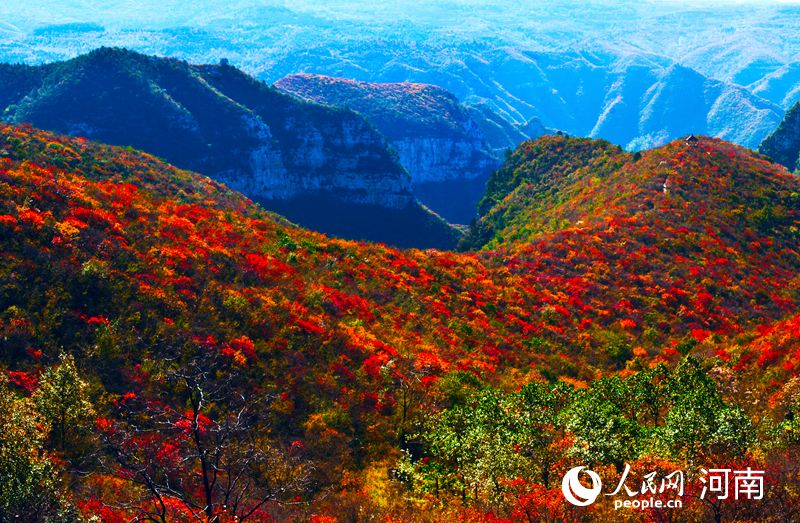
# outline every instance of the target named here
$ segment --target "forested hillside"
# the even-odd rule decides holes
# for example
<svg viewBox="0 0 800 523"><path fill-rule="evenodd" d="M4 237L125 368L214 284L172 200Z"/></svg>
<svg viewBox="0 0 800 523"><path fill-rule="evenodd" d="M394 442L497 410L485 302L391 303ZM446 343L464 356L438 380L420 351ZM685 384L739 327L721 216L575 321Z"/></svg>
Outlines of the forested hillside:
<svg viewBox="0 0 800 523"><path fill-rule="evenodd" d="M720 512L785 522L796 515L797 447L797 380L798 232L800 182L786 171L743 148L704 137L694 146L680 141L635 157L603 143L557 137L524 144L497 175L515 174L516 182L495 181L492 201L522 214L549 197L551 214L534 213L525 229L511 219L479 253L397 250L380 245L331 239L296 227L207 178L171 167L146 154L6 125L1 130L0 207L0 347L5 430L0 437L4 511L28 521L70 521L97 514L105 521L227 521L407 519L608 520L609 503L566 512L557 481L577 459L610 476L625 462L662 470L711 466L748 464L770 471L765 500L711 506L689 497L675 521L691 521ZM628 512L621 515L637 522L647 514Z"/></svg>

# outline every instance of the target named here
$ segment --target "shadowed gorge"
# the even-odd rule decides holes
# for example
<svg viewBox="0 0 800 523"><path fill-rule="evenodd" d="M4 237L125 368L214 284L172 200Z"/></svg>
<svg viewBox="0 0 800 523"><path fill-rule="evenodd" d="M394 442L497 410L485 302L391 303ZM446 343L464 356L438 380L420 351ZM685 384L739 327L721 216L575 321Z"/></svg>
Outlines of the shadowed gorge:
<svg viewBox="0 0 800 523"><path fill-rule="evenodd" d="M424 202L453 223L468 223L474 218L477 202L482 194L487 177L500 163L482 130L492 124L484 120L497 120L499 116L471 110L461 105L452 94L436 86L420 84L373 84L308 74L288 76L276 82L275 87L305 99L354 110L365 116L388 140L409 172L415 192Z"/></svg>

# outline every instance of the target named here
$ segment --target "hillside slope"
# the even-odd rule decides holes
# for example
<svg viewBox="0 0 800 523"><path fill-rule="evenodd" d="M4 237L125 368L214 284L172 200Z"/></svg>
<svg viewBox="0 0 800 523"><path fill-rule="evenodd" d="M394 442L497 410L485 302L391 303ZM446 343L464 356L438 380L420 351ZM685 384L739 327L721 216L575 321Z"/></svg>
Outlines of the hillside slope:
<svg viewBox="0 0 800 523"><path fill-rule="evenodd" d="M463 244L468 247L502 247L509 250L524 249L544 235L557 233L562 230L592 230L598 222L616 217L639 221L662 235L700 222L726 230L725 236L757 235L764 232L788 234L787 240L792 238L793 213L798 203L794 191L765 185L757 171L768 166L770 172L779 173L780 167L766 163L758 154L744 156L748 162L743 165L731 165L731 159L741 159L744 153L723 142L703 137L697 145L681 141L674 142L666 147L644 153L629 154L604 141L556 136L547 136L521 145L487 183L488 191L480 206L481 217ZM666 207L674 210L673 223L667 226L661 223L667 216L656 210ZM790 186L797 183L797 178L784 171L781 175Z"/></svg>
<svg viewBox="0 0 800 523"><path fill-rule="evenodd" d="M377 517L394 509L384 500L403 500L403 485L389 480L419 424L484 382L510 388L533 382L582 387L601 376L634 373L660 363L676 363L683 354L728 356L723 343L790 316L800 304L799 180L744 148L704 137L696 148L679 141L635 157L603 143L552 136L523 145L512 158L521 183L495 184L498 195L510 191L495 207L513 203L553 211L531 214L527 231L504 230L497 250L462 254L433 251L399 251L380 245L332 239L296 227L207 178L172 167L148 155L14 126L0 126L0 361L5 377L0 386L15 398L40 397L53 372L75 361L92 411L68 430L54 432L46 447L71 480L70 498L84 514L102 514L107 521L176 516L206 507L239 516L256 506L254 521L285 520L314 513L341 516L366 511ZM242 504L225 505L225 479L242 473L252 480ZM197 446L218 452L222 482L203 489L207 472ZM524 174L541 162L533 184ZM223 435L232 444L214 444Z"/></svg>
<svg viewBox="0 0 800 523"><path fill-rule="evenodd" d="M380 135L355 113L304 103L267 86L228 65L194 66L176 60L155 58L123 50L104 48L69 61L34 68L6 67L7 76L0 88L0 102L4 103L3 119L8 122L30 123L38 127L110 143L138 148L167 159L175 165L201 172L271 207L281 210L289 219L333 234L393 243L400 246L439 247L451 246L458 233L415 201L409 177Z"/></svg>

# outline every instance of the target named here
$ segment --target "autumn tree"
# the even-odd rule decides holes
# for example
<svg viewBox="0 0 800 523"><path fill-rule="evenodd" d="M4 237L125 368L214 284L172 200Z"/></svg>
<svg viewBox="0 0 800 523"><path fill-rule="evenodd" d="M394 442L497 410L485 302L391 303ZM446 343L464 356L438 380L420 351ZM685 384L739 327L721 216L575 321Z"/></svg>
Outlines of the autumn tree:
<svg viewBox="0 0 800 523"><path fill-rule="evenodd" d="M47 419L37 411L34 402L27 398L19 396L9 389L5 376L0 374L0 447L0 521L5 522L17 521L31 523L64 523L78 521L76 514L67 502L63 493L58 468L50 455L43 450L49 434Z"/></svg>
<svg viewBox="0 0 800 523"><path fill-rule="evenodd" d="M84 446L86 433L90 421L93 417L94 410L89 400L88 385L80 376L73 357L69 355L62 354L57 365L52 366L44 372L40 380L38 389L33 396L37 410L44 418L51 427L50 438L54 449L63 453L69 447L73 449L78 446Z"/></svg>
<svg viewBox="0 0 800 523"><path fill-rule="evenodd" d="M269 504L291 501L302 492L307 472L299 446L284 445L270 437L269 414L270 395L265 389L252 383L241 364L206 347L198 347L188 359L172 361L163 371L162 379L168 393L156 399L131 394L121 400L114 420L103 418L97 421L103 435L108 470L129 482L143 494L137 501L120 507L140 514L143 519L165 523L178 512L211 523L221 523L232 518L239 522L269 520Z"/></svg>

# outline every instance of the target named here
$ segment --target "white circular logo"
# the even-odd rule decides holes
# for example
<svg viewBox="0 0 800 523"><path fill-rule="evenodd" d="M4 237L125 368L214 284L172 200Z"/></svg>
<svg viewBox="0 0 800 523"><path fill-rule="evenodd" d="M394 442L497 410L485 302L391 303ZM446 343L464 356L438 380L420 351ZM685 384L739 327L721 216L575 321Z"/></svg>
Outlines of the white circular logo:
<svg viewBox="0 0 800 523"><path fill-rule="evenodd" d="M586 469L586 473L591 478L592 484L592 488L586 488L581 482L579 478L580 473L587 467L580 466L571 469L565 475L562 481L562 491L567 501L576 506L587 506L592 504L599 495L602 489L602 483L598 474L590 470Z"/></svg>

